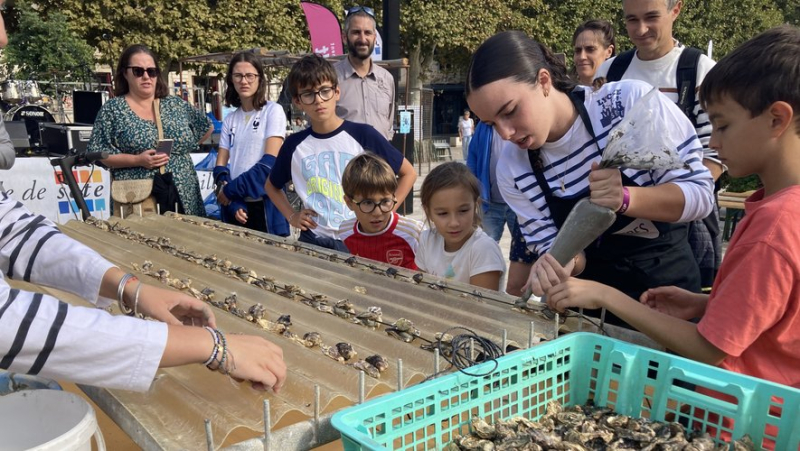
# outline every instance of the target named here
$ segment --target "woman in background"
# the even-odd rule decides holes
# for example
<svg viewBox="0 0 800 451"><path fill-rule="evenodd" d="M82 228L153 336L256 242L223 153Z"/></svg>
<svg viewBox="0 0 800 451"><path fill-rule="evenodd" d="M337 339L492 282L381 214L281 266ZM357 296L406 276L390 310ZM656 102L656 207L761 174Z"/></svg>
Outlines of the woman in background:
<svg viewBox="0 0 800 451"><path fill-rule="evenodd" d="M577 81L582 85L591 86L594 79L596 71L605 60L615 55L616 51L615 30L612 24L605 20L595 19L584 22L576 29L572 41L574 51L573 58L575 71L577 75Z"/></svg>
<svg viewBox="0 0 800 451"><path fill-rule="evenodd" d="M114 84L115 97L104 104L98 113L87 150L89 152L108 152L109 156L102 164L110 168L112 180L132 180L153 178L160 167L166 166L166 172L171 172L186 214L198 216L205 216L199 183L190 154L199 148L199 144L206 140L213 130L210 120L205 115L180 98L170 95L155 54L147 46L136 44L127 48L121 56L116 69ZM164 138L174 140L170 154L157 153L155 149L159 140L154 107L158 98Z"/></svg>

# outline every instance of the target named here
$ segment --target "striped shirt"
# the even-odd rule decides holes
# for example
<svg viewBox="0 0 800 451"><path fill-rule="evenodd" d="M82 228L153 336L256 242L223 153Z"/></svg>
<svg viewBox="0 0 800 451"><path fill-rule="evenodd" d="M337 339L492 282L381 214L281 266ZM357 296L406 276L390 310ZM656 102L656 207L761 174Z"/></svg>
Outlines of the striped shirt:
<svg viewBox="0 0 800 451"><path fill-rule="evenodd" d="M582 198L589 195L589 175L592 163L601 161L601 150L606 147L609 131L620 122L636 101L652 89L648 84L638 81L624 81L615 83L608 83L594 93L590 87L581 87L585 92L585 105L598 141L596 144L579 117L559 141L545 144L541 150L544 176L556 198ZM623 169L623 173L641 187L672 183L681 188L685 199L684 210L679 222L687 222L702 218L709 214L713 205L713 181L710 173L702 164L702 146L691 123L674 103L659 93L659 110L654 112L654 117L661 124L686 168L666 171ZM548 251L558 233L558 229L534 176L527 151L508 141L502 150L497 169L498 185L505 200L518 216L523 236L529 249L539 255ZM636 232L626 231L628 236L637 236ZM654 238L643 233L641 238Z"/></svg>
<svg viewBox="0 0 800 451"><path fill-rule="evenodd" d="M165 324L112 315L102 310L71 306L51 296L10 288L5 277L57 288L72 293L100 307L107 307L113 301L98 296L103 275L114 265L89 248L61 233L52 222L31 212L5 194L0 194L0 354L0 368L7 370L111 388L146 391L154 377L166 345L167 329Z"/></svg>
<svg viewBox="0 0 800 451"><path fill-rule="evenodd" d="M358 229L356 218L347 220L340 226L339 235L351 253L355 255L390 264L416 270L415 257L423 224L413 219L394 213L385 230L370 235Z"/></svg>

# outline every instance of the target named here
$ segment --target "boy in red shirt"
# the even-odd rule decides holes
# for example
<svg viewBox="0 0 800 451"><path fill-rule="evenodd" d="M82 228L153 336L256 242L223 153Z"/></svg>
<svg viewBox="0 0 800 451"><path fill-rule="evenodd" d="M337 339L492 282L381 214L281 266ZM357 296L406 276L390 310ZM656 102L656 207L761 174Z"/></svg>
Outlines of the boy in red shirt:
<svg viewBox="0 0 800 451"><path fill-rule="evenodd" d="M367 152L354 157L347 165L343 174L342 181L345 203L355 214L355 218L344 221L339 228L339 236L352 254L406 268L416 270L415 257L422 223L400 215L393 211L397 202L395 195L397 188L397 178L385 160L372 153Z"/></svg>
<svg viewBox="0 0 800 451"><path fill-rule="evenodd" d="M713 128L710 143L733 178L757 174L764 185L745 202L746 215L737 227L709 296L696 294L673 287L661 287L649 290L642 295L641 304L610 287L574 278L547 290L548 305L559 311L571 307L606 308L664 346L686 357L734 371L800 389L800 227L800 124L800 28L787 25L769 30L750 40L722 59L706 76L700 91L704 109L708 112ZM698 325L686 320L702 316Z"/></svg>

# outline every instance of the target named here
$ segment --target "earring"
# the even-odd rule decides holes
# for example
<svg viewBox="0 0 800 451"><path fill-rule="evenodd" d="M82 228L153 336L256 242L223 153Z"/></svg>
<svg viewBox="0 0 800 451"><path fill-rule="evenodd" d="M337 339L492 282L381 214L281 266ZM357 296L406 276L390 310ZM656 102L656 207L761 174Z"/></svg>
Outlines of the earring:
<svg viewBox="0 0 800 451"><path fill-rule="evenodd" d="M544 97L548 97L549 95L549 89L544 89L546 90L543 90Z"/></svg>

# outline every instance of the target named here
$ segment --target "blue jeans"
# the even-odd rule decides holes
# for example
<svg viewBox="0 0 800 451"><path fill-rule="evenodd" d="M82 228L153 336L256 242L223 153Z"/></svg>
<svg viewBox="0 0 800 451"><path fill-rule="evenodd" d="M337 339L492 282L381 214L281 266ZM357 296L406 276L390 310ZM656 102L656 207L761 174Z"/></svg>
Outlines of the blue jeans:
<svg viewBox="0 0 800 451"><path fill-rule="evenodd" d="M468 135L470 136L466 136L462 137L462 153L463 159L466 163L468 156L469 147L472 137L472 135Z"/></svg>
<svg viewBox="0 0 800 451"><path fill-rule="evenodd" d="M493 239L499 242L502 236L505 225L507 224L510 232L513 231L517 221L516 215L510 207L504 203L484 202L482 226L483 230Z"/></svg>
<svg viewBox="0 0 800 451"><path fill-rule="evenodd" d="M334 250L345 253L349 253L349 251L343 242L343 241L317 235L309 230L303 230L300 234L298 241Z"/></svg>

